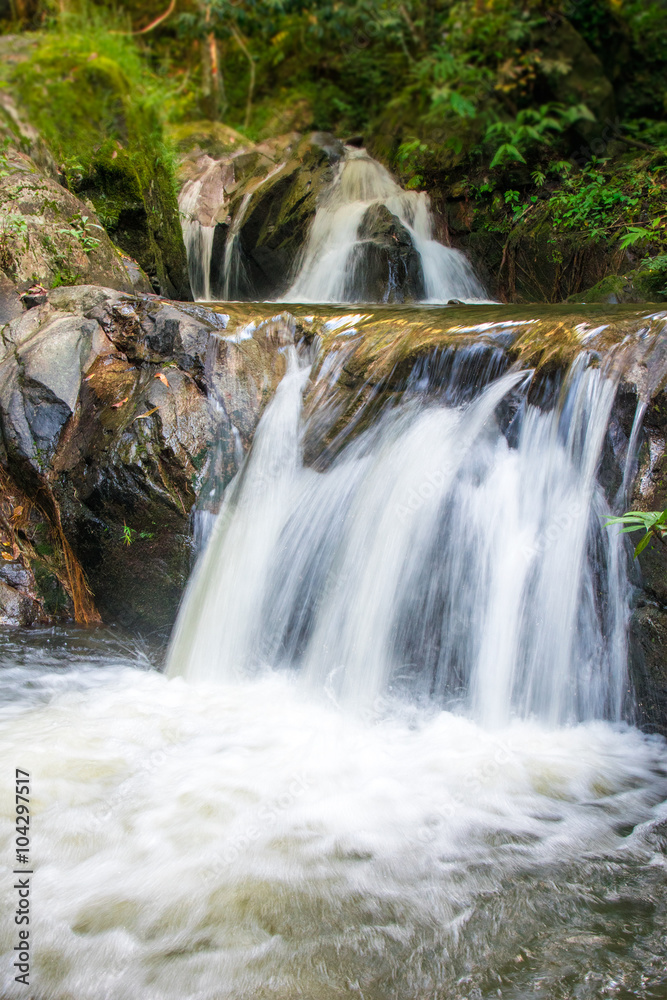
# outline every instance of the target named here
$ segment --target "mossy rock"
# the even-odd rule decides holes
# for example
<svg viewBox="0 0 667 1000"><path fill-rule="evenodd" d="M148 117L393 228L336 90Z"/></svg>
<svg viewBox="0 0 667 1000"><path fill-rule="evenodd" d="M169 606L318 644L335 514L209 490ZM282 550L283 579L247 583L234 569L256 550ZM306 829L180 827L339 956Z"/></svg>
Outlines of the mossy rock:
<svg viewBox="0 0 667 1000"><path fill-rule="evenodd" d="M645 301L628 276L618 275L608 275L595 285L585 291L569 296L567 301L574 303L607 303L611 304L630 303L637 303Z"/></svg>
<svg viewBox="0 0 667 1000"><path fill-rule="evenodd" d="M215 159L224 157L236 152L241 149L253 145L248 139L234 129L220 122L214 122L206 120L182 123L168 128L168 135L181 157L196 150L206 154Z"/></svg>
<svg viewBox="0 0 667 1000"><path fill-rule="evenodd" d="M556 22L551 21L534 32L534 42L541 52L541 59L539 65L542 85L549 99L567 106L584 103L595 116L598 123L579 123L576 130L586 137L606 123L614 119L615 113L614 91L611 83L606 76L603 65L580 34L566 18L560 18Z"/></svg>
<svg viewBox="0 0 667 1000"><path fill-rule="evenodd" d="M91 43L77 36L68 39L48 38L12 69L9 82L31 123L40 131L56 157L63 180L73 193L90 200L111 237L121 249L137 261L149 277L155 291L179 299L191 299L185 251L180 224L171 159L157 111L148 99L138 94L120 65L114 60L90 50Z"/></svg>
<svg viewBox="0 0 667 1000"><path fill-rule="evenodd" d="M635 270L622 275L616 274L608 275L592 287L567 298L570 302L623 304L664 302L667 297L667 255L662 255L645 261Z"/></svg>
<svg viewBox="0 0 667 1000"><path fill-rule="evenodd" d="M266 299L278 297L289 286L300 254L305 244L321 191L333 177L333 167L343 154L343 144L327 133L317 133L300 143L291 159L268 180L264 181L251 174L247 187L240 186L232 205L232 212L240 212L244 193L251 192L239 231L239 250L238 287L232 290L231 297Z"/></svg>
<svg viewBox="0 0 667 1000"><path fill-rule="evenodd" d="M505 301L558 303L578 294L581 289L589 288L618 268L618 252L602 238L575 231L559 231L554 228L546 202L527 221L517 223L509 233L501 231L492 212L477 211L473 221L473 231L456 239L457 245L469 255L475 268L482 277L492 295Z"/></svg>

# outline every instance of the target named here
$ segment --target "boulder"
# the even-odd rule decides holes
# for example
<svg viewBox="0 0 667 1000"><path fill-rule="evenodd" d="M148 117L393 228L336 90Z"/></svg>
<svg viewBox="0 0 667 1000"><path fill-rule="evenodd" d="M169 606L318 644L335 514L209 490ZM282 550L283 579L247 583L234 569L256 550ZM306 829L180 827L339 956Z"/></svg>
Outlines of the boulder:
<svg viewBox="0 0 667 1000"><path fill-rule="evenodd" d="M379 204L368 207L358 231L358 243L353 252L354 256L350 270L349 286L346 290L345 300L365 302L372 301L398 303L408 301L417 301L425 297L424 277L420 256L413 244L410 234L397 216L393 215L385 205Z"/></svg>
<svg viewBox="0 0 667 1000"><path fill-rule="evenodd" d="M252 190L238 191L232 204L232 232L238 232L237 242L232 251L239 257L236 269L236 288L230 290L230 298L276 299L288 288L294 276L300 253L305 244L321 192L331 181L334 167L343 155L343 143L326 133L315 133L299 144L293 157L255 184ZM227 240L227 253L231 249Z"/></svg>
<svg viewBox="0 0 667 1000"><path fill-rule="evenodd" d="M183 185L179 201L185 221L186 239L193 247L190 262L192 282L202 295L206 277L198 272L202 227L213 229L210 269L210 289L213 298L244 299L276 299L289 285L315 213L320 192L333 176L333 168L343 154L343 145L328 133L315 133L304 139L294 133L253 146L228 136L229 151L216 159L211 153L216 147L216 131L212 129L210 141L196 131L197 145L183 155L180 172Z"/></svg>
<svg viewBox="0 0 667 1000"><path fill-rule="evenodd" d="M5 302L8 293L4 291L9 280L20 291L26 290L36 282L48 288L79 283L98 283L121 290L132 291L133 285L123 261L99 221L93 209L63 187L40 167L27 154L10 146L6 154L7 167L0 173L0 215L3 219L0 234L0 271L4 272L0 295Z"/></svg>
<svg viewBox="0 0 667 1000"><path fill-rule="evenodd" d="M12 510L31 510L29 519L11 539L25 577L18 573L4 583L26 597L22 605L11 591L0 593L7 622L54 621L77 613L75 605L87 585L93 594L88 612L132 628L169 631L193 557L190 517L193 506L216 510L221 492L237 470L244 451L249 448L257 423L285 368L283 348L295 339L296 323L288 314L248 325L201 306L176 306L150 295L137 296L95 286L77 286L51 290L45 303L22 314L5 327L5 352L0 364L0 429L5 450L0 472L7 482L5 492L16 497ZM8 510L8 525L18 523Z"/></svg>
<svg viewBox="0 0 667 1000"><path fill-rule="evenodd" d="M75 217L87 216L89 226L102 224L118 248L131 259L129 267L116 260L123 278L116 280L112 270L100 271L102 240L94 252L86 248L85 237L100 239L100 229L79 235L79 247L64 247L50 232L58 284L86 280L118 288L128 284L130 289L155 291L178 299L191 300L186 258L176 197L158 116L110 55L91 50L85 58L80 48L57 36L24 35L0 37L0 59L12 67L5 80L6 91L0 100L0 132L12 141L12 146L58 186L40 200L42 205L52 199L64 227ZM61 212L57 187L69 189L70 199ZM91 266L86 268L80 250L87 252Z"/></svg>

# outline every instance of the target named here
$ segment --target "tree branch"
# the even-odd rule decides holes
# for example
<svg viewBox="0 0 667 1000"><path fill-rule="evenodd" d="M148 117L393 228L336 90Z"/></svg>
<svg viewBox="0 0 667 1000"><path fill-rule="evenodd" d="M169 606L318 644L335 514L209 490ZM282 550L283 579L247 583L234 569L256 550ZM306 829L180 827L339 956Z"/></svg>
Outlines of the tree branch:
<svg viewBox="0 0 667 1000"><path fill-rule="evenodd" d="M244 125L245 129L249 126L251 114L255 83L255 65L254 60L236 26L232 24L230 29L233 36L239 47L249 61L250 67L250 77Z"/></svg>
<svg viewBox="0 0 667 1000"><path fill-rule="evenodd" d="M152 30L168 18L174 11L176 4L176 0L171 0L166 11L144 28L130 33L134 35L142 35Z"/></svg>

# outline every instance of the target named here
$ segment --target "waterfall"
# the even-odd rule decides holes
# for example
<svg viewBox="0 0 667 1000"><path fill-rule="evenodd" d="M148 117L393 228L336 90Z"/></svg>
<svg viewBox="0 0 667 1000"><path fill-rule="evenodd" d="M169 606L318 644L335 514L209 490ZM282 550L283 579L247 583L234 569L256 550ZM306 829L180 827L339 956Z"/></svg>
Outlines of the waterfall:
<svg viewBox="0 0 667 1000"><path fill-rule="evenodd" d="M488 301L485 292L463 252L441 245L433 236L433 220L427 193L403 190L386 169L363 150L345 146L345 154L335 168L333 178L321 195L310 231L295 267L297 272L287 292L276 296L286 302L363 302L411 299L433 303ZM253 179L241 197L226 234L222 260L213 258L216 211L228 197L224 184L215 186L223 165L212 160L198 179L186 181L178 200L194 298L204 301L252 297L252 282L246 271L241 231L254 194L284 170L285 164L280 162L259 179ZM375 230L368 220L373 208L384 208L384 232ZM211 201L211 190L217 190L220 206ZM284 274L286 284L291 275Z"/></svg>
<svg viewBox="0 0 667 1000"><path fill-rule="evenodd" d="M204 549L189 585L172 640L167 676L150 666L150 645L137 648L115 629L0 630L0 767L13 803L15 769L30 775L30 875L14 870L4 895L14 909L19 878L32 878L30 995L47 1000L295 1000L474 998L664 996L664 848L667 817L667 744L624 723L628 592L622 535L604 526L608 509L597 471L610 490L633 475L645 402L640 402L628 445L610 415L620 366L642 354L615 350L606 360L589 342L586 323L576 330L586 347L564 376L514 368L501 344L511 322L477 324L478 342L453 340L380 385L362 407L353 384L353 418L337 404L350 399L349 328L362 317L335 317L339 344L311 363L316 346L286 346L286 370L217 515L201 511L194 524ZM19 1000L26 992L15 976L19 940L15 927L3 936L0 996ZM12 807L2 826L2 857L15 864L18 824Z"/></svg>
<svg viewBox="0 0 667 1000"><path fill-rule="evenodd" d="M364 216L375 205L383 205L407 230L421 262L424 286L423 302L446 303L452 299L471 301L486 299L486 294L465 256L457 250L443 246L433 238L433 224L427 193L403 190L384 167L363 150L348 147L331 186L320 201L297 277L283 299L289 302L353 302L366 301L364 275L356 266L355 257L365 241L359 232Z"/></svg>
<svg viewBox="0 0 667 1000"><path fill-rule="evenodd" d="M303 466L302 444L305 427L300 401L308 370L293 349L288 372L263 417L246 464L229 487L211 539L189 586L172 642L168 671L194 681L237 680L270 667L297 670L306 686L357 710L389 695L458 708L488 727L504 726L512 717L538 717L551 724L621 716L626 679L627 584L619 535L603 527L608 508L596 474L617 384L581 355L570 371L558 404L540 407L527 399L531 373L490 368L479 392L459 380L466 364L454 366L448 391L435 396L423 388L429 377L414 378L400 401L344 447L323 472ZM498 408L510 398L515 415L504 426Z"/></svg>
<svg viewBox="0 0 667 1000"><path fill-rule="evenodd" d="M184 241L186 249L191 287L195 300L204 301L211 301L211 266L215 225L204 225L197 216L197 210L204 182L203 178L190 180L185 183L179 197L179 209Z"/></svg>

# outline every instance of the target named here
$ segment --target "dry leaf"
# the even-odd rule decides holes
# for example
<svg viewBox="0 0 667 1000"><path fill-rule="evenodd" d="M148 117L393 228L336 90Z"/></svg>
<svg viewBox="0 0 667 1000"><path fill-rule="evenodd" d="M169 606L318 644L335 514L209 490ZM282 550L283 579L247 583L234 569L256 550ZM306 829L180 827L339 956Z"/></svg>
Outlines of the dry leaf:
<svg viewBox="0 0 667 1000"><path fill-rule="evenodd" d="M14 561L14 557L12 553L2 552L1 554L3 559L7 561Z"/></svg>
<svg viewBox="0 0 667 1000"><path fill-rule="evenodd" d="M121 407L128 401L129 397L126 397L120 401L116 403L111 405L111 408L119 408Z"/></svg>
<svg viewBox="0 0 667 1000"><path fill-rule="evenodd" d="M17 518L23 513L23 506L17 506L13 511L12 517Z"/></svg>
<svg viewBox="0 0 667 1000"><path fill-rule="evenodd" d="M156 373L155 378L159 379L166 387L170 387L169 383L166 377L163 373Z"/></svg>
<svg viewBox="0 0 667 1000"><path fill-rule="evenodd" d="M139 419L148 417L157 411L160 408L156 406L150 410L140 414L135 417L133 422Z"/></svg>

